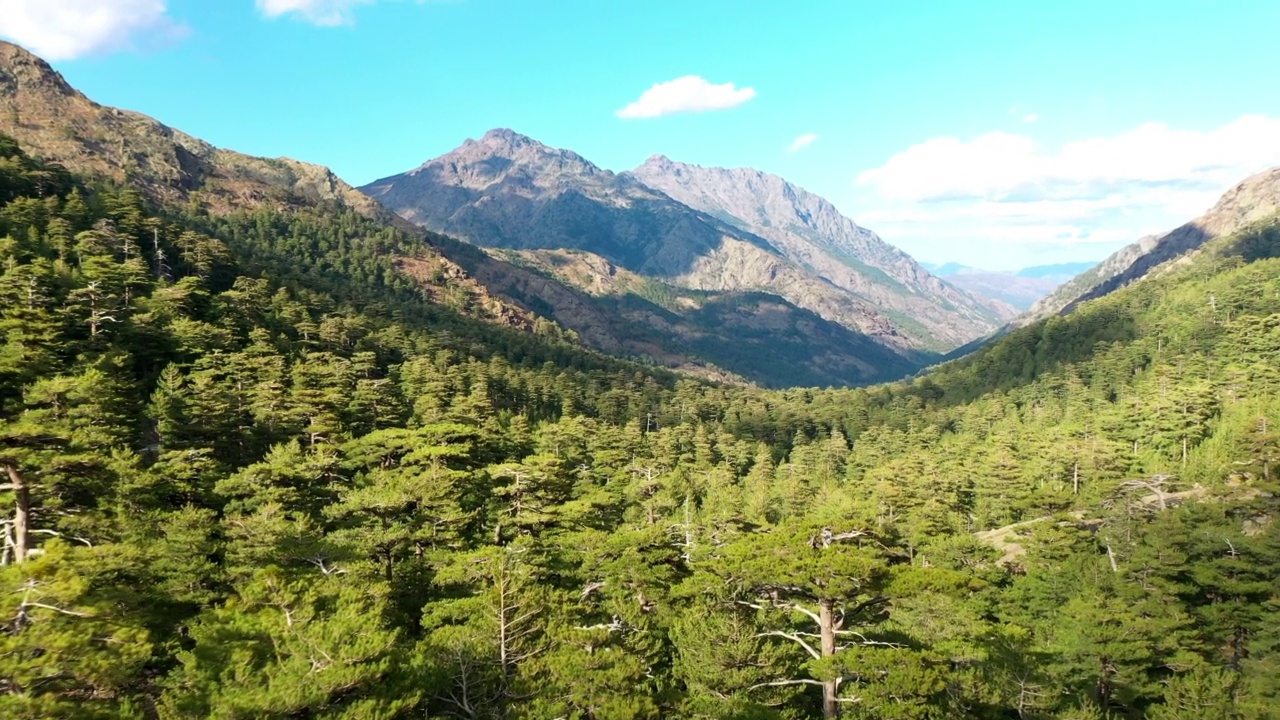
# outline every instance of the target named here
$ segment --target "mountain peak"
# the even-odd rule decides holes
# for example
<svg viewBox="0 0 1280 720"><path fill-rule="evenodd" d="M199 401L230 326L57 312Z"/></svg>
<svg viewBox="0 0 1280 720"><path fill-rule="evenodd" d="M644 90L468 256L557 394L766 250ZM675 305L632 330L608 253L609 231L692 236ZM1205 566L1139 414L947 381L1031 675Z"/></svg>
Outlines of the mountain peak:
<svg viewBox="0 0 1280 720"><path fill-rule="evenodd" d="M536 147L547 147L530 137L508 128L494 128L484 134L478 144L506 147L514 149L531 146Z"/></svg>
<svg viewBox="0 0 1280 720"><path fill-rule="evenodd" d="M16 44L0 41L0 87L6 95L12 96L21 93L37 93L45 95L75 96L80 95L61 75L42 59Z"/></svg>
<svg viewBox="0 0 1280 720"><path fill-rule="evenodd" d="M563 187L574 186L580 178L613 178L614 174L598 167L573 151L552 147L528 136L507 128L496 128L488 131L478 140L469 138L453 150L441 156L427 161L404 175L409 176L425 175L442 179L446 184L477 189L504 182L528 186L548 184ZM365 188L385 186L401 176L394 176L376 181Z"/></svg>
<svg viewBox="0 0 1280 720"><path fill-rule="evenodd" d="M479 140L467 139L461 145L445 155L426 162L420 169L425 168L447 158L461 158L469 160L491 157L500 157L512 160L532 161L537 158L559 158L589 165L596 170L600 170L572 150L551 147L531 137L508 128L495 128L486 132Z"/></svg>
<svg viewBox="0 0 1280 720"><path fill-rule="evenodd" d="M641 166L641 168L648 168L656 170L664 170L674 168L679 168L684 163L678 163L663 154L654 154L647 158Z"/></svg>

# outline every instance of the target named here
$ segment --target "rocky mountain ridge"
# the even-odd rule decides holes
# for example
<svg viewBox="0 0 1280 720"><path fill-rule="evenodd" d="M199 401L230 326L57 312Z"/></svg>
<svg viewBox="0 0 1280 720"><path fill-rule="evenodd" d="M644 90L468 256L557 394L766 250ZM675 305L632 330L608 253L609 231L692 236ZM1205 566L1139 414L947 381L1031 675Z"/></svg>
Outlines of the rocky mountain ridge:
<svg viewBox="0 0 1280 720"><path fill-rule="evenodd" d="M831 202L780 177L749 168L711 168L677 162L657 154L627 174L685 204L767 240L784 255L816 275L883 308L907 316L931 327L944 323L973 324L1004 321L1015 314L1006 304L988 302L939 279L901 250L881 240L879 236L840 213Z"/></svg>
<svg viewBox="0 0 1280 720"><path fill-rule="evenodd" d="M1144 277L1154 269L1198 249L1210 240L1239 230L1250 223L1273 215L1280 210L1280 166L1251 176L1231 188L1203 215L1169 232L1145 237L1113 254L1096 266L1078 276L1038 302L1009 324L1008 328L1022 327L1044 318L1068 312L1081 302L1106 295Z"/></svg>
<svg viewBox="0 0 1280 720"><path fill-rule="evenodd" d="M938 281L901 253L855 229L833 237L828 248L803 248L805 241L793 234L782 240L768 237L763 223L756 223L762 232L754 232L741 217L712 206L712 211L687 205L633 173L615 173L598 167L571 151L551 148L510 130L494 130L408 172L376 181L361 189L407 220L485 247L532 252L562 250L586 251L625 269L684 289L714 292L766 292L857 333L864 334L897 352L917 355L949 349L996 328L1001 318L980 309L977 300ZM858 253L890 258L886 263L901 280L869 264L861 273L855 272ZM888 284L901 284L903 300L889 303L868 278L878 275ZM829 273L841 283L819 274L805 264L805 253L846 274ZM918 299L930 286L954 299L932 303ZM838 263L831 255L843 251L853 262ZM837 222L832 214L819 213L821 222Z"/></svg>
<svg viewBox="0 0 1280 720"><path fill-rule="evenodd" d="M15 44L0 41L0 128L38 155L86 174L132 185L154 200L164 202L193 200L215 211L266 205L280 207L330 202L391 222L394 217L322 166L284 158L261 158L221 149L137 112L99 105L74 88L46 62Z"/></svg>

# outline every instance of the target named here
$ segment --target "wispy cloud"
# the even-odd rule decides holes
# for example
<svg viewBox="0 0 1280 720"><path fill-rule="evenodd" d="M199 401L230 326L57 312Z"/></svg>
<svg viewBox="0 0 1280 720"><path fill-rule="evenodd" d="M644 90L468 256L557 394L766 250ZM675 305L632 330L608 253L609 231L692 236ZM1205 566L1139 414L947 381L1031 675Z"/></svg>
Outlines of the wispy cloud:
<svg viewBox="0 0 1280 720"><path fill-rule="evenodd" d="M874 187L885 197L918 202L965 199L1007 201L1024 198L1055 199L1095 198L1157 187L1213 189L1269 164L1280 162L1280 120L1253 115L1244 117L1215 130L1204 132L1176 130L1160 123L1148 123L1124 134L1068 143L1056 151L1045 152L1028 136L993 132L965 142L953 137L933 138L891 157L883 166L861 173L857 184Z"/></svg>
<svg viewBox="0 0 1280 720"><path fill-rule="evenodd" d="M689 75L669 81L655 84L641 95L638 99L615 113L618 117L626 119L650 118L680 113L730 109L739 106L755 97L756 91L750 87L736 88L735 83L713 84L699 76Z"/></svg>
<svg viewBox="0 0 1280 720"><path fill-rule="evenodd" d="M354 21L354 10L357 6L371 4L375 0L256 0L257 7L267 18L274 18L289 14L293 14L306 21L321 26L336 26L349 24Z"/></svg>
<svg viewBox="0 0 1280 720"><path fill-rule="evenodd" d="M795 153L808 147L814 143L819 137L816 133L808 133L798 136L791 144L789 150L791 153Z"/></svg>
<svg viewBox="0 0 1280 720"><path fill-rule="evenodd" d="M168 16L166 0L0 0L0 36L12 40L48 60L57 61L137 47L138 43L157 45L178 40L189 33L187 27Z"/></svg>
<svg viewBox="0 0 1280 720"><path fill-rule="evenodd" d="M1039 115L1035 113L1028 113L1021 118L1024 123L1033 123L1039 120Z"/></svg>
<svg viewBox="0 0 1280 720"><path fill-rule="evenodd" d="M1105 251L1153 232L1167 230L1206 211L1228 187L1252 174L1280 163L1280 120L1250 114L1213 130L1178 130L1161 123L1147 123L1120 134L1070 142L1055 148L1043 146L1027 135L994 131L965 141L954 137L934 137L895 154L883 165L858 175L860 220L892 239L909 239L905 244L959 247L978 246L1095 246Z"/></svg>

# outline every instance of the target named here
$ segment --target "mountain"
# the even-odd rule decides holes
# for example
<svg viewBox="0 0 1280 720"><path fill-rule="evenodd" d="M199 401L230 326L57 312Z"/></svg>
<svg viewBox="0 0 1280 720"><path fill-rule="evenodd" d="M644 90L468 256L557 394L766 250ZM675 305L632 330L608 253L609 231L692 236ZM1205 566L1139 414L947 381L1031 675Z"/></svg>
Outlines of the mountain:
<svg viewBox="0 0 1280 720"><path fill-rule="evenodd" d="M988 271L954 262L941 264L922 263L926 268L952 285L963 289L976 296L1002 302L1020 311L1026 311L1036 302L1048 295L1063 283L1067 282L1080 273L1093 267L1094 263L1083 262L1036 266L1012 272Z"/></svg>
<svg viewBox="0 0 1280 720"><path fill-rule="evenodd" d="M946 282L973 295L1004 303L1020 312L1028 309L1037 301L1051 292L1060 284L1052 280L1019 276L1009 273L985 271L971 268L945 277Z"/></svg>
<svg viewBox="0 0 1280 720"><path fill-rule="evenodd" d="M1227 378L1241 360L1230 354L1215 355L1211 348L1224 350L1234 345L1255 350L1276 343L1277 269L1280 265L1280 213L1260 211L1258 216L1180 255L1176 261L1163 263L1110 293L1078 301L1070 313L1051 316L1006 330L1001 336L970 353L933 368L926 376L958 401L998 389L1008 389L1056 373L1076 374L1076 364L1089 363L1096 367L1134 365L1133 373L1140 371L1138 358L1158 358L1162 354L1205 354ZM1273 384L1276 377L1265 362L1246 372ZM1198 376L1189 368L1180 368L1184 382L1193 382ZM1150 379L1158 391L1163 376L1154 373Z"/></svg>
<svg viewBox="0 0 1280 720"><path fill-rule="evenodd" d="M286 158L266 159L220 149L139 113L98 105L71 86L45 62L18 46L0 40L0 128L37 155L85 174L135 186L154 201L169 202L193 199L214 211L263 206L281 207L330 202L388 222L394 217L337 177L327 168Z"/></svg>
<svg viewBox="0 0 1280 720"><path fill-rule="evenodd" d="M874 341L904 357L918 359L955 346L996 326L999 317L978 307L973 299L947 287L905 256L847 222L848 236L834 236L830 247L803 250L820 262L842 270L830 280L804 266L799 242L781 243L774 233L757 234L738 225L725 212L718 215L682 203L630 173L614 174L567 150L554 149L509 130L495 130L411 171L374 182L360 189L409 221L490 249L535 253L563 250L591 253L607 263L666 285L704 293L768 293ZM854 270L860 251L880 266ZM936 302L912 295L941 291L945 298ZM897 298L883 288L902 286ZM830 255L842 252L849 257L838 263ZM838 214L827 214L820 220L836 222ZM948 309L946 296L953 298L955 307Z"/></svg>
<svg viewBox="0 0 1280 720"><path fill-rule="evenodd" d="M1156 267L1184 256L1200 247L1213 238L1232 233L1253 221L1270 216L1280 209L1280 168L1274 168L1249 177L1226 192L1210 210L1200 217L1164 234L1147 236L1115 253L1062 286L1010 323L1010 327L1019 327L1040 319L1067 312L1083 301L1103 296L1143 277Z"/></svg>
<svg viewBox="0 0 1280 720"><path fill-rule="evenodd" d="M450 297L467 317L527 331L535 326L536 316L527 306L490 291L470 273L481 268L472 262L470 271L451 259L463 245L443 237L426 235L340 179L328 168L287 158L261 158L221 149L142 114L100 105L76 90L46 62L16 45L0 41L0 132L14 138L31 154L93 179L120 183L138 191L153 204L196 208L215 216L254 210L281 212L354 212L380 227L410 232L419 239L397 262L432 266L432 282L417 273L421 293L437 301ZM490 258L483 265L484 275L510 281L508 274L519 276L521 271ZM667 357L662 364L701 374L716 374L696 361ZM540 282L549 294L573 292L544 279ZM638 357L639 353L618 353Z"/></svg>
<svg viewBox="0 0 1280 720"><path fill-rule="evenodd" d="M1088 262L1074 262L1035 266L1024 268L1015 273L1016 277L1048 280L1060 283L1068 281L1080 274L1089 270L1096 266L1096 262L1086 261Z"/></svg>
<svg viewBox="0 0 1280 720"><path fill-rule="evenodd" d="M855 385L903 376L919 368L917 363L865 337L772 295L756 293L711 293L679 287L636 274L588 252L567 250L541 251L486 250L449 240L448 257L487 290L553 321L572 331L585 345L616 356L641 360L701 377L732 382L744 381L768 387ZM430 268L413 267L410 271L421 278L432 272Z"/></svg>
<svg viewBox="0 0 1280 720"><path fill-rule="evenodd" d="M902 251L882 241L874 232L861 227L840 213L832 203L777 176L747 168L710 168L676 162L658 154L627 174L689 206L767 240L785 256L809 272L884 309L888 314L917 323L934 336L954 340L955 329L970 334L1012 315L1006 305L984 302L938 279Z"/></svg>
<svg viewBox="0 0 1280 720"><path fill-rule="evenodd" d="M624 308L600 303L598 297L557 281L554 274L480 253L447 237L423 232L338 178L327 168L286 158L259 158L216 147L141 114L99 105L72 87L44 61L17 46L0 41L0 132L11 136L32 153L85 175L133 187L154 203L193 205L217 216L262 208L277 212L349 210L377 223L419 236L421 246L396 258L398 270L414 280L429 299L455 306L475 318L526 331L535 327L538 314L555 321L594 349L704 377L781 386L799 382L815 385L848 385L901 376L918 366L913 360L792 305L745 300L729 319L720 312L729 295L706 307L700 298L683 310L697 316L687 324L658 305L635 302ZM779 351L786 362L769 365L758 361L766 347Z"/></svg>

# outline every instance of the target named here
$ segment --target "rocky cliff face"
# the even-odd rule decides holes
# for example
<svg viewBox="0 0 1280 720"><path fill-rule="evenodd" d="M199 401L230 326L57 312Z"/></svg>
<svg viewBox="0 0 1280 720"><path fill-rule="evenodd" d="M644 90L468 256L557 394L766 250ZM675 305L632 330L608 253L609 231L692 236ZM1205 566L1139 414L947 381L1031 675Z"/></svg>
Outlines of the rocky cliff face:
<svg viewBox="0 0 1280 720"><path fill-rule="evenodd" d="M1069 311L1079 303L1105 295L1145 276L1157 267L1186 255L1213 239L1233 232L1252 222L1280 212L1280 168L1273 168L1246 179L1228 191L1206 214L1167 233L1145 237L1115 253L1093 268L1078 276L1032 306L1030 310L1010 323L1010 327L1020 327L1050 316Z"/></svg>
<svg viewBox="0 0 1280 720"><path fill-rule="evenodd" d="M652 276L676 277L688 272L702 257L720 247L727 234L757 247L766 255L773 251L763 240L734 232L712 217L690 210L631 178L603 170L570 151L551 148L509 130L493 130L478 140L469 140L454 151L404 174L381 180L361 189L406 219L438 232L443 232L481 246L514 249L578 249L596 253L631 270Z"/></svg>
<svg viewBox="0 0 1280 720"><path fill-rule="evenodd" d="M976 337L1014 314L1006 304L988 301L953 286L934 276L905 253L840 213L832 203L775 175L747 168L709 168L676 162L658 154L627 174L679 201L765 239L796 263L834 284L926 326L931 332L942 333L946 324Z"/></svg>
<svg viewBox="0 0 1280 720"><path fill-rule="evenodd" d="M599 168L572 151L553 149L510 130L494 130L406 173L376 181L361 189L406 219L485 247L518 250L577 250L592 253L624 269L682 288L729 293L767 292L898 351L908 354L949 349L996 328L996 318L984 315L970 297L938 281L904 255L858 229L829 234L830 250L747 228L735 214L709 202L694 208L631 173L618 174ZM900 295L884 291L867 277L885 273L881 266L893 267L896 276L911 279ZM933 284L956 299L957 309L909 298ZM853 224L834 213L815 213L815 234L827 223ZM861 253L877 256L863 272L853 270ZM813 269L819 263L832 267L831 279ZM828 258L841 251L851 258L845 265ZM886 274L889 285L902 282Z"/></svg>

